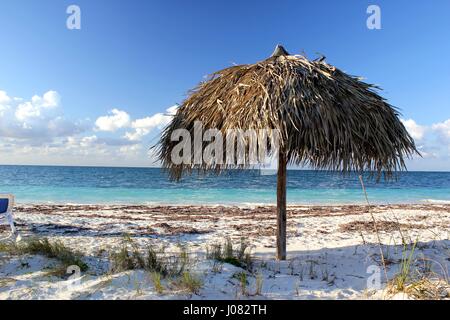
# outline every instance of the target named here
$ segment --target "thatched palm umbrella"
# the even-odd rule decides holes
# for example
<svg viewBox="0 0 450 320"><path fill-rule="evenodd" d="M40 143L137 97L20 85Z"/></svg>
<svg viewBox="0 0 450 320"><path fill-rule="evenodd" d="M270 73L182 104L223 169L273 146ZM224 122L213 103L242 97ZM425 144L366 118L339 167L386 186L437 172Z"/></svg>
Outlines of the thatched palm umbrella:
<svg viewBox="0 0 450 320"><path fill-rule="evenodd" d="M172 178L178 180L185 171L212 169L216 172L233 167L249 167L247 160L244 164L230 163L221 164L190 161L176 165L170 157L178 142L171 139L172 133L177 129L183 128L194 134L194 122L201 121L205 128L216 128L225 134L228 129L278 129L281 135L278 158L277 205L277 259L286 260L286 164L305 165L315 169L326 169L346 172L355 171L359 173L365 171L375 173L378 178L383 175L388 178L397 171L406 169L404 159L417 152L414 142L399 119L397 110L376 93L377 87L363 82L360 78L349 75L325 62L323 58L311 61L300 55L289 55L283 47L277 46L275 52L267 59L254 64L233 66L217 72L198 86L180 106L175 116L163 133L159 145L158 153L164 168L168 169ZM268 154L276 151L268 149Z"/></svg>

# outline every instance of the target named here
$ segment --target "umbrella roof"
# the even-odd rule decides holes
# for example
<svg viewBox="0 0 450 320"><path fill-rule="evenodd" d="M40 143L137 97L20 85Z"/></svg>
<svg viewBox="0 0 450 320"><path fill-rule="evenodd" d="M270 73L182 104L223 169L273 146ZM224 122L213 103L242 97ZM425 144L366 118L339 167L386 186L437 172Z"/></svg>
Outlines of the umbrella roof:
<svg viewBox="0 0 450 320"><path fill-rule="evenodd" d="M278 46L272 56L265 60L252 64L233 66L216 72L190 92L188 97L179 107L173 119L163 132L158 148L158 154L164 167L169 169L172 177L178 179L183 171L195 169L214 169L218 171L222 169L240 166L233 164L174 164L171 160L171 151L179 143L170 139L172 132L183 127L193 133L195 121L202 121L204 128L216 128L225 133L227 129L278 129L281 134L282 148L286 151L288 164L307 165L313 168L345 171L368 171L385 174L389 178L396 171L406 169L404 159L418 153L413 140L399 119L399 112L376 92L379 87L364 82L360 77L352 76L329 64L322 58L312 61L301 55L289 55L283 47Z"/></svg>

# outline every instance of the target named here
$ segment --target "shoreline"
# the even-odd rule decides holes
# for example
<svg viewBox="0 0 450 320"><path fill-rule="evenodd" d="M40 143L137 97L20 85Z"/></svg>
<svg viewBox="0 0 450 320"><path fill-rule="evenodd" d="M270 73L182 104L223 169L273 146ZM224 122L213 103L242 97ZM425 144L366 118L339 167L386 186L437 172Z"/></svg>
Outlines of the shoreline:
<svg viewBox="0 0 450 320"><path fill-rule="evenodd" d="M196 207L200 206L209 207L216 207L220 206L227 207L241 207L276 206L276 202L222 202L197 202L183 202L140 202L120 202L83 202L61 201L52 201L44 202L38 201L22 202L16 200L15 205L18 206L32 206L37 205L60 206L68 205L75 206L138 206L159 207L172 206L187 207L192 206ZM429 205L450 205L450 200L432 199L417 200L419 201L413 200L411 202L405 201L396 202L376 201L370 201L368 205L365 199L357 202L315 202L311 203L301 202L293 203L295 202L287 203L287 207L313 207L318 206L322 207L345 206L392 206L406 206Z"/></svg>

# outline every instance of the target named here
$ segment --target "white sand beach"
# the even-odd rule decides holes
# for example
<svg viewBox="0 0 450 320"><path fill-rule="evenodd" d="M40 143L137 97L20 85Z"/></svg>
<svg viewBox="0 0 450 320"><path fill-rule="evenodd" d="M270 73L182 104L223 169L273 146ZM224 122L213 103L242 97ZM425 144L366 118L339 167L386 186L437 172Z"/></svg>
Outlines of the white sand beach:
<svg viewBox="0 0 450 320"><path fill-rule="evenodd" d="M58 260L35 254L17 254L0 250L0 299L246 299L397 299L430 298L425 294L417 297L412 290L407 294L391 292L386 288L386 274L389 280L398 276L402 265L402 256L408 258L411 251L410 282L415 277L430 279L437 289L434 294L445 299L449 298L448 273L450 262L450 205L442 204L420 205L358 206L292 206L288 208L288 261L279 262L274 259L276 218L274 207L176 206L72 205L21 205L15 212L17 226L24 242L33 237L46 238L51 242L59 241L69 248L80 252L89 268L77 279L51 272L59 265ZM125 234L131 238L133 247L143 251L149 246L157 247L166 246L165 255L177 255L181 244L189 254L189 273L199 282L198 289L191 290L176 284L176 279L162 278L158 289L151 272L141 269L114 272L110 261L111 253L118 252L123 244ZM216 261L206 254L213 246L224 242L228 236L237 249L242 239L248 242L252 268L242 268L228 263ZM378 237L381 239L385 269L381 258ZM6 236L9 230L2 225L1 236ZM375 231L373 219L377 222Z"/></svg>

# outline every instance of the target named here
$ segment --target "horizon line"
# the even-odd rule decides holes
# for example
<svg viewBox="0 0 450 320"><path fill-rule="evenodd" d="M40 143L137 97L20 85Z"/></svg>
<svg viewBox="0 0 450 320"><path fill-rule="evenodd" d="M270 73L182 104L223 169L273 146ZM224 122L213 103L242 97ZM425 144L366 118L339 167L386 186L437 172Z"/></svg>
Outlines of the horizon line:
<svg viewBox="0 0 450 320"><path fill-rule="evenodd" d="M0 164L0 167L50 167L73 168L101 168L122 169L120 168L127 169L165 169L160 166L126 166L92 165L59 165L37 164ZM336 170L319 169L297 168L289 168L288 166L287 171L315 171L336 172L340 172L342 171ZM450 170L447 171L443 170L405 170L401 171L396 171L400 173L413 172L427 172L446 173L450 172ZM226 170L260 170L258 169L250 169L230 168ZM369 172L368 170L364 172Z"/></svg>

